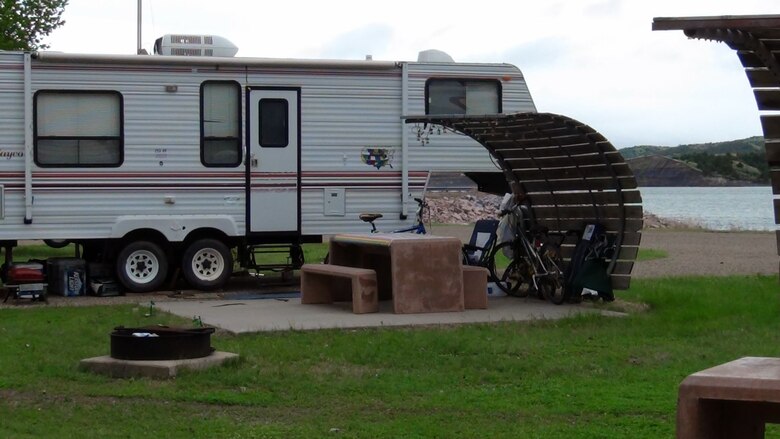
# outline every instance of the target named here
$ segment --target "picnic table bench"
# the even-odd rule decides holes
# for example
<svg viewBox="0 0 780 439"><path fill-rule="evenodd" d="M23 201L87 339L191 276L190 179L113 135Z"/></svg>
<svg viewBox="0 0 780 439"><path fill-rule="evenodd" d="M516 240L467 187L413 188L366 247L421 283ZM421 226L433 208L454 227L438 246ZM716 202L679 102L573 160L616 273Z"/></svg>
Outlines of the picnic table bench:
<svg viewBox="0 0 780 439"><path fill-rule="evenodd" d="M764 438L765 423L780 423L780 358L745 357L740 359L692 374L685 379L679 387L677 416L677 439L716 439L718 438L751 439Z"/></svg>
<svg viewBox="0 0 780 439"><path fill-rule="evenodd" d="M304 264L301 269L301 304L313 304L332 303L336 301L345 301L351 299L353 312L357 314L378 312L378 296L376 272L372 269L326 264ZM344 294L351 290L351 297Z"/></svg>

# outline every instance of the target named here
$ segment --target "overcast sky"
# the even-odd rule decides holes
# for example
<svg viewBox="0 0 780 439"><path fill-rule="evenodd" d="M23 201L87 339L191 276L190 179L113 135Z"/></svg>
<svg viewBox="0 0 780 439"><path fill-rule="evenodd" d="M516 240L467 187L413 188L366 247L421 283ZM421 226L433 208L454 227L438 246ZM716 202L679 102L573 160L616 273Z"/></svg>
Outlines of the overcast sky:
<svg viewBox="0 0 780 439"><path fill-rule="evenodd" d="M504 62L516 65L523 71L538 110L562 114L592 125L619 148L640 144L673 145L737 139L762 134L753 95L736 55L725 44L687 39L681 31L650 31L653 17L759 14L780 14L779 0L638 0L478 1L311 1L289 0L278 2L171 0L144 0L143 23L143 45L150 53L154 39L168 33L200 33L224 36L239 47L238 56L362 59L369 53L377 60L416 60L418 51L434 48L447 52L458 62ZM52 50L77 53L136 53L136 0L70 0L64 14L65 24L46 39Z"/></svg>

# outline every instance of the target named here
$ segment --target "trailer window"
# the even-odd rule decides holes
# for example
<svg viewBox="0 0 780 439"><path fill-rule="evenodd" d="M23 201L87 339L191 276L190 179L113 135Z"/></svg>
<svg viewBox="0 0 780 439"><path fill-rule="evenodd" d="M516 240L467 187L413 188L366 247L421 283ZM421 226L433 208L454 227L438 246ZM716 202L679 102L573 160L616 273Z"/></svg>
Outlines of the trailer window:
<svg viewBox="0 0 780 439"><path fill-rule="evenodd" d="M241 163L241 145L240 140L241 120L240 116L241 108L240 102L241 92L240 84L233 81L205 81L201 87L201 161L205 166L214 167L235 167Z"/></svg>
<svg viewBox="0 0 780 439"><path fill-rule="evenodd" d="M259 142L261 147L285 147L289 144L288 111L288 102L284 99L261 99L259 102Z"/></svg>
<svg viewBox="0 0 780 439"><path fill-rule="evenodd" d="M36 93L34 103L34 160L41 167L76 167L119 166L123 159L123 119L122 96L116 91L53 91L43 90Z"/></svg>
<svg viewBox="0 0 780 439"><path fill-rule="evenodd" d="M429 79L426 83L426 114L437 114L441 115L458 114L494 114L501 113L501 86L499 81L491 80L439 79Z"/></svg>

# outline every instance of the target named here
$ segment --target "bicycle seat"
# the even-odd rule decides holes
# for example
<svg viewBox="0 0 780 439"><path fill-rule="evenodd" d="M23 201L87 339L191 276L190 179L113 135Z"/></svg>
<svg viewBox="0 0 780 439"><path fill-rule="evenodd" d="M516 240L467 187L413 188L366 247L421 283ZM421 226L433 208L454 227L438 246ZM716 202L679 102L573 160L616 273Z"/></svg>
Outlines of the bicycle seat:
<svg viewBox="0 0 780 439"><path fill-rule="evenodd" d="M363 213L359 215L360 219L365 222L370 223L377 219L381 218L384 216L380 213Z"/></svg>

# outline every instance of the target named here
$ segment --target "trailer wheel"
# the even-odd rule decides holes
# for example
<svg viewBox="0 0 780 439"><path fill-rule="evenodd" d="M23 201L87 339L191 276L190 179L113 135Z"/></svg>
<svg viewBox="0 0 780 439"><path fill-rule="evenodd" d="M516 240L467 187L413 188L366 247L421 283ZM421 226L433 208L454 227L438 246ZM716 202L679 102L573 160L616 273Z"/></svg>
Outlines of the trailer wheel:
<svg viewBox="0 0 780 439"><path fill-rule="evenodd" d="M156 290L163 284L168 270L168 263L165 253L157 244L147 241L135 241L129 243L122 249L117 258L116 269L119 280L126 289L132 292L148 292Z"/></svg>
<svg viewBox="0 0 780 439"><path fill-rule="evenodd" d="M191 244L184 253L182 261L182 273L186 281L193 287L200 290L211 290L223 287L232 273L233 265L233 259L229 248L221 241L214 239L200 239Z"/></svg>
<svg viewBox="0 0 780 439"><path fill-rule="evenodd" d="M66 240L45 239L44 242L46 245L52 248L56 248L57 249L67 247L70 243L70 241Z"/></svg>

